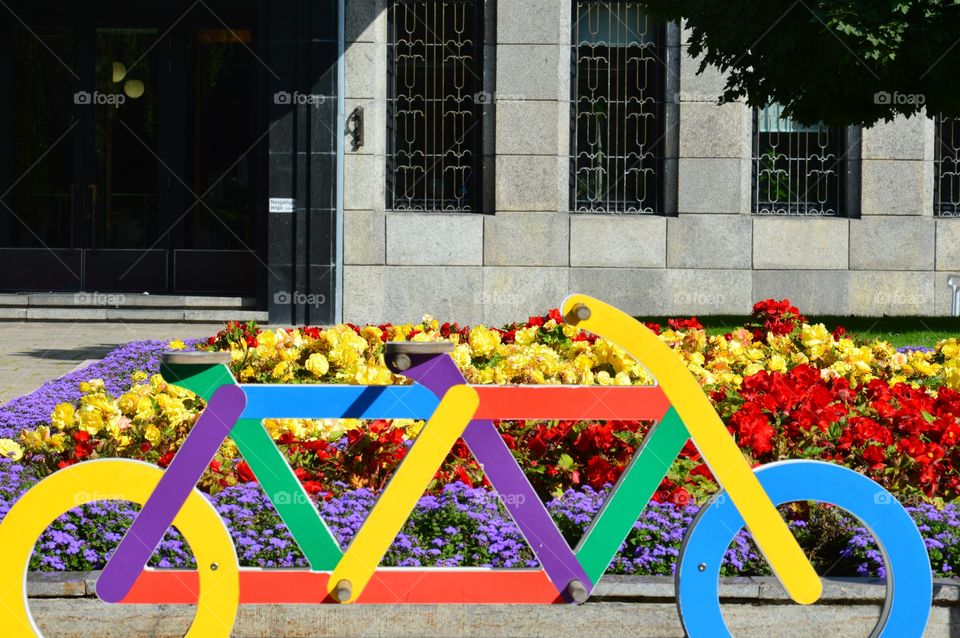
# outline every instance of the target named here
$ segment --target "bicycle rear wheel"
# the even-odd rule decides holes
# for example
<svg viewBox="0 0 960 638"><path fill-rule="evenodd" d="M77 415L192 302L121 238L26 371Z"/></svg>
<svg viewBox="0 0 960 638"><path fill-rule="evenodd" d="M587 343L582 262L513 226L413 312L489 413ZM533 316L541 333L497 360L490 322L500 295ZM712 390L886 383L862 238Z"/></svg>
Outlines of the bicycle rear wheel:
<svg viewBox="0 0 960 638"><path fill-rule="evenodd" d="M30 613L26 595L26 577L31 555L38 538L48 526L67 511L89 502L103 500L121 500L143 505L154 490L163 472L160 468L143 462L123 459L105 459L85 462L60 470L34 486L16 502L0 525L0 546L4 551L4 560L0 562L0 605L5 611L5 635L30 637L41 635ZM235 549L226 527L214 508L198 491L194 490L173 522L193 552L200 573L197 611L187 636L196 637L229 636L234 623L239 600L239 567Z"/></svg>
<svg viewBox="0 0 960 638"><path fill-rule="evenodd" d="M775 505L798 501L814 501L832 504L845 510L860 520L876 539L885 562L887 594L880 619L871 633L870 638L919 638L924 632L932 600L932 573L925 544L915 524L901 504L888 492L872 480L845 467L823 462L798 460L780 462L760 467L754 472ZM676 573L676 585L679 613L686 632L691 638L731 636L722 616L718 593L718 579L725 552L745 523L730 498L722 498L722 496L703 508L694 520L684 540Z"/></svg>

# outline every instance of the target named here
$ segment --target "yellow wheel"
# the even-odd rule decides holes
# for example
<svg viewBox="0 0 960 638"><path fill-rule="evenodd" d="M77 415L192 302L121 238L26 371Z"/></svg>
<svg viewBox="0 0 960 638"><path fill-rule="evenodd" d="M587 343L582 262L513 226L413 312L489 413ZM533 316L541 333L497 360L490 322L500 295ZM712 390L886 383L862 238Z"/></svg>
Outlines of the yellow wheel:
<svg viewBox="0 0 960 638"><path fill-rule="evenodd" d="M0 564L0 606L4 611L4 636L29 637L41 635L30 613L26 597L26 577L30 558L38 538L48 526L67 511L91 501L106 500L126 500L142 506L155 488L163 472L160 468L140 461L112 459L80 463L56 472L33 487L16 502L0 525L0 544L3 554ZM199 571L199 588L196 615L186 636L204 638L230 635L233 626L239 601L239 567L235 549L226 527L214 508L202 494L194 490L173 522L193 551Z"/></svg>

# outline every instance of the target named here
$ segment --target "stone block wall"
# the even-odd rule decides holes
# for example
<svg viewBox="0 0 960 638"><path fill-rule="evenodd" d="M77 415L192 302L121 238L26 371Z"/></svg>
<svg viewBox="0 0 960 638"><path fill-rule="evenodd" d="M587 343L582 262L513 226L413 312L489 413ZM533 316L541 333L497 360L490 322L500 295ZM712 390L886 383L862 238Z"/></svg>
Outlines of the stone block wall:
<svg viewBox="0 0 960 638"><path fill-rule="evenodd" d="M365 107L365 145L356 152L346 151L344 197L344 321L418 321L425 312L450 321L504 323L557 306L569 291L595 295L638 315L747 314L756 299L789 297L807 314L868 315L944 315L951 310L947 274L960 270L960 219L934 217L934 125L929 117L900 118L862 131L860 216L856 218L773 217L752 215L752 111L743 104L716 104L725 79L713 68L697 75L699 63L688 55L681 31L677 65L670 65L677 106L676 216L576 214L569 211L571 0L488 0L485 85L496 95L485 122L489 196L483 213L412 213L386 210L385 182L388 0L346 0L346 109Z"/></svg>

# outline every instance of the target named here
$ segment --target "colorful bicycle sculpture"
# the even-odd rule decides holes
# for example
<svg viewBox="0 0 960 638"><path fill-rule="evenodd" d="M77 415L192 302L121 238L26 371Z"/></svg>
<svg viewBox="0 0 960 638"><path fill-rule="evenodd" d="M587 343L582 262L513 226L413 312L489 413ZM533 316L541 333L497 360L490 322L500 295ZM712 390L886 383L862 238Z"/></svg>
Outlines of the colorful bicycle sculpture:
<svg viewBox="0 0 960 638"><path fill-rule="evenodd" d="M0 571L0 600L6 611L7 635L40 635L26 605L25 576L36 538L63 512L104 495L141 504L142 509L97 581L97 596L110 603L198 603L188 636L229 636L239 603L580 603L586 600L684 444L691 438L724 490L697 515L683 543L676 578L679 612L687 634L696 637L730 636L722 617L717 590L721 562L737 531L746 526L793 601L806 605L818 600L822 584L775 506L801 500L831 503L853 513L875 534L887 567L887 602L872 636L904 638L923 634L932 598L931 569L922 538L906 511L889 493L868 478L840 466L815 461L787 461L751 469L694 378L667 345L631 317L598 300L575 294L563 303L567 321L620 345L650 371L659 385L646 387L556 386L469 386L441 343L389 343L386 352L388 366L416 382L406 386L237 385L220 353L173 353L164 357L163 377L204 397L209 403L167 470L132 460L99 460L71 466L44 479L15 504L0 527L4 557ZM351 544L342 550L264 427L263 418L409 418L429 419ZM379 563L457 438L463 437L543 568L535 570L380 568ZM492 419L644 419L658 422L618 482L576 549L569 548L495 427ZM233 439L310 563L310 570L242 570L225 524L195 486L226 437ZM196 557L197 571L152 570L145 566L171 523L182 533Z"/></svg>

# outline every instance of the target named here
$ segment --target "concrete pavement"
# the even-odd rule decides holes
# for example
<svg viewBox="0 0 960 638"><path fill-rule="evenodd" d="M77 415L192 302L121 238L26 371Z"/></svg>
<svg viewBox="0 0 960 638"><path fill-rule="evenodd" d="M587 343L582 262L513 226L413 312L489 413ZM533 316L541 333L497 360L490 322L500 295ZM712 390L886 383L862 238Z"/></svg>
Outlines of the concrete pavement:
<svg viewBox="0 0 960 638"><path fill-rule="evenodd" d="M224 325L220 323L198 324L190 323L58 322L32 322L0 322L0 405L14 398L30 392L47 380L66 374L87 360L100 359L118 345L135 340L207 337L217 332Z"/></svg>

